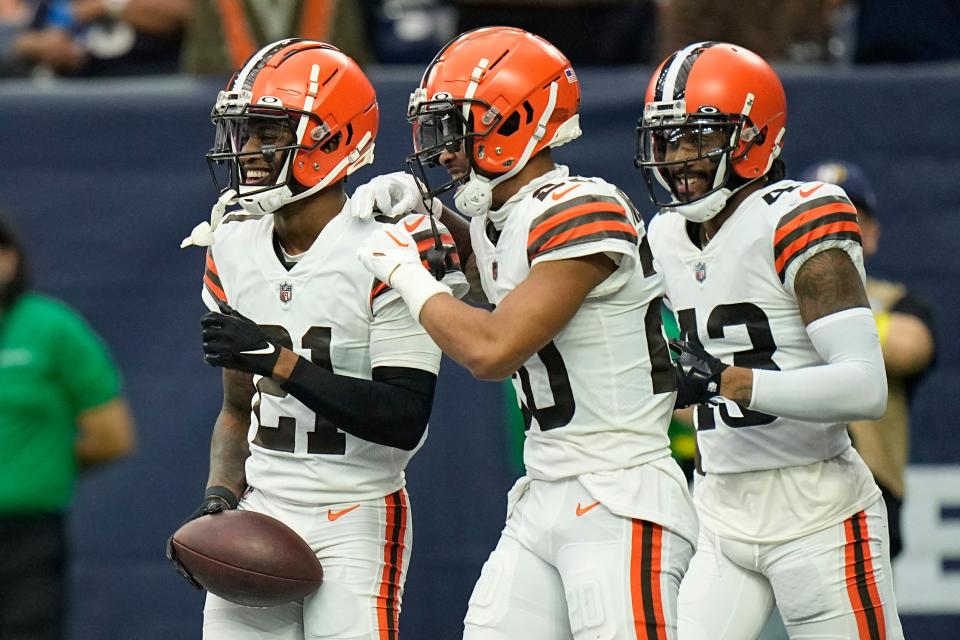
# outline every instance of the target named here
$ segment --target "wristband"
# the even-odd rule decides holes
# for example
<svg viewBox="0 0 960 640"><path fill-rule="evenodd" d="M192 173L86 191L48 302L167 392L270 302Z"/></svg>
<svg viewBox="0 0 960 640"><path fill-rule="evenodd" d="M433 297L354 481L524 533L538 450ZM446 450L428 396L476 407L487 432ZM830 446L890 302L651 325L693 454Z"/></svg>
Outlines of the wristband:
<svg viewBox="0 0 960 640"><path fill-rule="evenodd" d="M234 492L227 488L222 486L211 486L206 489L205 497L214 497L222 499L228 506L231 510L236 508L238 506L239 500Z"/></svg>
<svg viewBox="0 0 960 640"><path fill-rule="evenodd" d="M389 277L389 285L399 293L407 305L413 318L419 323L419 319L422 308L428 299L435 295L444 293L452 295L452 291L448 285L436 280L420 263L403 263L398 266Z"/></svg>

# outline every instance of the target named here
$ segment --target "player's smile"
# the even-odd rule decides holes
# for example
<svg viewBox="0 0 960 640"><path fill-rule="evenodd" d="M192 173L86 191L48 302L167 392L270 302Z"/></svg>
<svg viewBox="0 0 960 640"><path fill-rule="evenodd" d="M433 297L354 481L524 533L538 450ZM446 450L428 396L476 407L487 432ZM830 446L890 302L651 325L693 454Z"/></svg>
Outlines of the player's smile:
<svg viewBox="0 0 960 640"><path fill-rule="evenodd" d="M671 173L675 191L680 198L684 200L689 200L697 198L708 190L708 181L710 177L707 172L690 169L685 171L682 169Z"/></svg>
<svg viewBox="0 0 960 640"><path fill-rule="evenodd" d="M275 183L276 179L279 174L280 167L265 164L253 159L250 163L246 163L242 166L243 180L243 185L266 185Z"/></svg>
<svg viewBox="0 0 960 640"><path fill-rule="evenodd" d="M243 166L243 184L248 185L258 185L271 184L276 181L270 179L275 177L275 167L262 167Z"/></svg>
<svg viewBox="0 0 960 640"><path fill-rule="evenodd" d="M690 202L702 196L709 191L719 164L718 151L722 149L725 141L725 135L719 131L702 131L697 128L674 135L668 142L664 151L664 160L674 164L668 169L673 190L677 198L685 202Z"/></svg>

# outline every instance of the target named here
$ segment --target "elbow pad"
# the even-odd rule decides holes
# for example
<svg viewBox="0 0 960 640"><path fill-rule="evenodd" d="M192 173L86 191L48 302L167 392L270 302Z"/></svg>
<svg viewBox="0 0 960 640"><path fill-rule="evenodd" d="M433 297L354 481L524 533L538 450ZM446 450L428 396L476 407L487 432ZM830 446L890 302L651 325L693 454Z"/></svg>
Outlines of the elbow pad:
<svg viewBox="0 0 960 640"><path fill-rule="evenodd" d="M885 413L887 398L887 381L876 324L871 310L863 308L853 308L829 315L812 322L806 329L813 346L826 364L787 371L753 370L752 399L748 409L783 417L816 422L842 422L877 419Z"/></svg>

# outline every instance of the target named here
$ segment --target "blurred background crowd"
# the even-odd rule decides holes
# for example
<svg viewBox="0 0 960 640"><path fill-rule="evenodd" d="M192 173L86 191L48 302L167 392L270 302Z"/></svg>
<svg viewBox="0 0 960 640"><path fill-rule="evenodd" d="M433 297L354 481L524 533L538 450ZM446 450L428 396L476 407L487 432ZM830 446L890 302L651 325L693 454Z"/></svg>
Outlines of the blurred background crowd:
<svg viewBox="0 0 960 640"><path fill-rule="evenodd" d="M744 45L772 62L814 63L828 65L926 62L958 59L960 48L955 29L960 25L960 4L938 0L753 0L747 3L736 0L0 0L0 74L9 77L98 77L172 73L227 74L257 46L293 34L334 43L362 64L421 64L429 61L440 46L464 30L491 24L508 24L534 31L559 46L578 65L652 64L689 42L721 38Z"/></svg>
<svg viewBox="0 0 960 640"><path fill-rule="evenodd" d="M902 523L904 550L894 569L907 637L954 638L960 621L960 445L953 435L952 406L959 382L960 266L950 257L960 230L959 153L954 121L960 98L960 2L943 0L185 0L0 0L0 144L9 154L0 178L0 201L23 243L0 237L0 442L22 424L35 425L38 413L2 393L17 362L4 321L4 289L19 263L30 262L33 285L80 312L59 312L103 362L94 393L67 390L58 424L60 461L69 455L69 437L106 431L96 462L127 458L89 473L89 438L61 468L0 458L0 486L13 496L21 474L60 481L56 515L67 517L70 537L44 546L52 563L70 577L66 596L42 586L52 601L65 601L63 624L70 640L198 639L202 599L181 582L163 558L163 544L203 490L211 428L219 403L219 376L201 362L199 338L201 253L177 252L180 240L208 211L215 197L202 157L214 135L207 116L217 91L251 53L278 38L298 36L331 42L361 62L377 89L382 114L375 168L358 172L348 190L377 173L400 170L411 145L404 109L425 65L456 33L497 23L520 27L549 39L569 56L583 85L583 138L557 155L583 175L599 175L624 188L648 220L654 213L633 163L634 129L650 72L667 54L693 41L725 40L746 46L771 61L783 77L790 107L786 155L791 179L806 174L843 185L859 208L872 281L871 301L882 333L894 407L886 418L897 422L878 440L866 425L854 426L854 436ZM446 362L432 416L430 439L409 468L408 481L417 521L417 542L401 619L408 639L457 637L470 589L503 521L504 494L522 468L522 429L509 384L479 383ZM11 515L0 489L0 616L28 611L5 592L39 556L12 537ZM675 456L690 469L694 453L693 432L680 414L671 428ZM66 350L61 335L39 345L55 360ZM123 408L111 429L101 429L102 408ZM38 336L35 319L22 319L20 335L26 343ZM0 625L0 640L26 640ZM69 485L78 471L80 480L72 507ZM18 534L39 545L46 541L32 531ZM783 638L782 631L771 627L766 638ZM42 442L32 449L50 461Z"/></svg>

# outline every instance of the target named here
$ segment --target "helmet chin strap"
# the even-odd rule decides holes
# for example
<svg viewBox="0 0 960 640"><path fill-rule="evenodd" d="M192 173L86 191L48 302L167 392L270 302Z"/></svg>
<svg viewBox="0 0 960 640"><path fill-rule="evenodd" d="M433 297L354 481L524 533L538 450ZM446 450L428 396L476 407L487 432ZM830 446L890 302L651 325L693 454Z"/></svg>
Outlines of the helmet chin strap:
<svg viewBox="0 0 960 640"><path fill-rule="evenodd" d="M747 187L766 177L765 173L747 181L733 189L724 187L702 198L688 204L676 204L665 207L663 211L674 212L695 223L702 223L716 216L726 205L730 197Z"/></svg>
<svg viewBox="0 0 960 640"><path fill-rule="evenodd" d="M702 223L708 221L723 209L733 192L730 189L722 188L705 197L690 203L672 205L662 209L667 212L675 212L687 219L696 223Z"/></svg>
<svg viewBox="0 0 960 640"><path fill-rule="evenodd" d="M236 191L229 189L225 189L212 208L210 222L204 221L195 226L190 235L181 242L180 248L185 248L189 246L211 246L214 242L214 232L224 216L226 207L237 203L235 199L237 195Z"/></svg>
<svg viewBox="0 0 960 640"><path fill-rule="evenodd" d="M547 105L537 124L534 132L517 162L509 171L492 179L477 174L472 167L468 181L458 188L455 195L455 205L460 212L469 217L476 217L489 213L492 205L492 192L495 187L519 173L525 166L539 141L543 139L546 134L546 126L555 108L558 89L557 82L552 82L550 86L550 92Z"/></svg>

